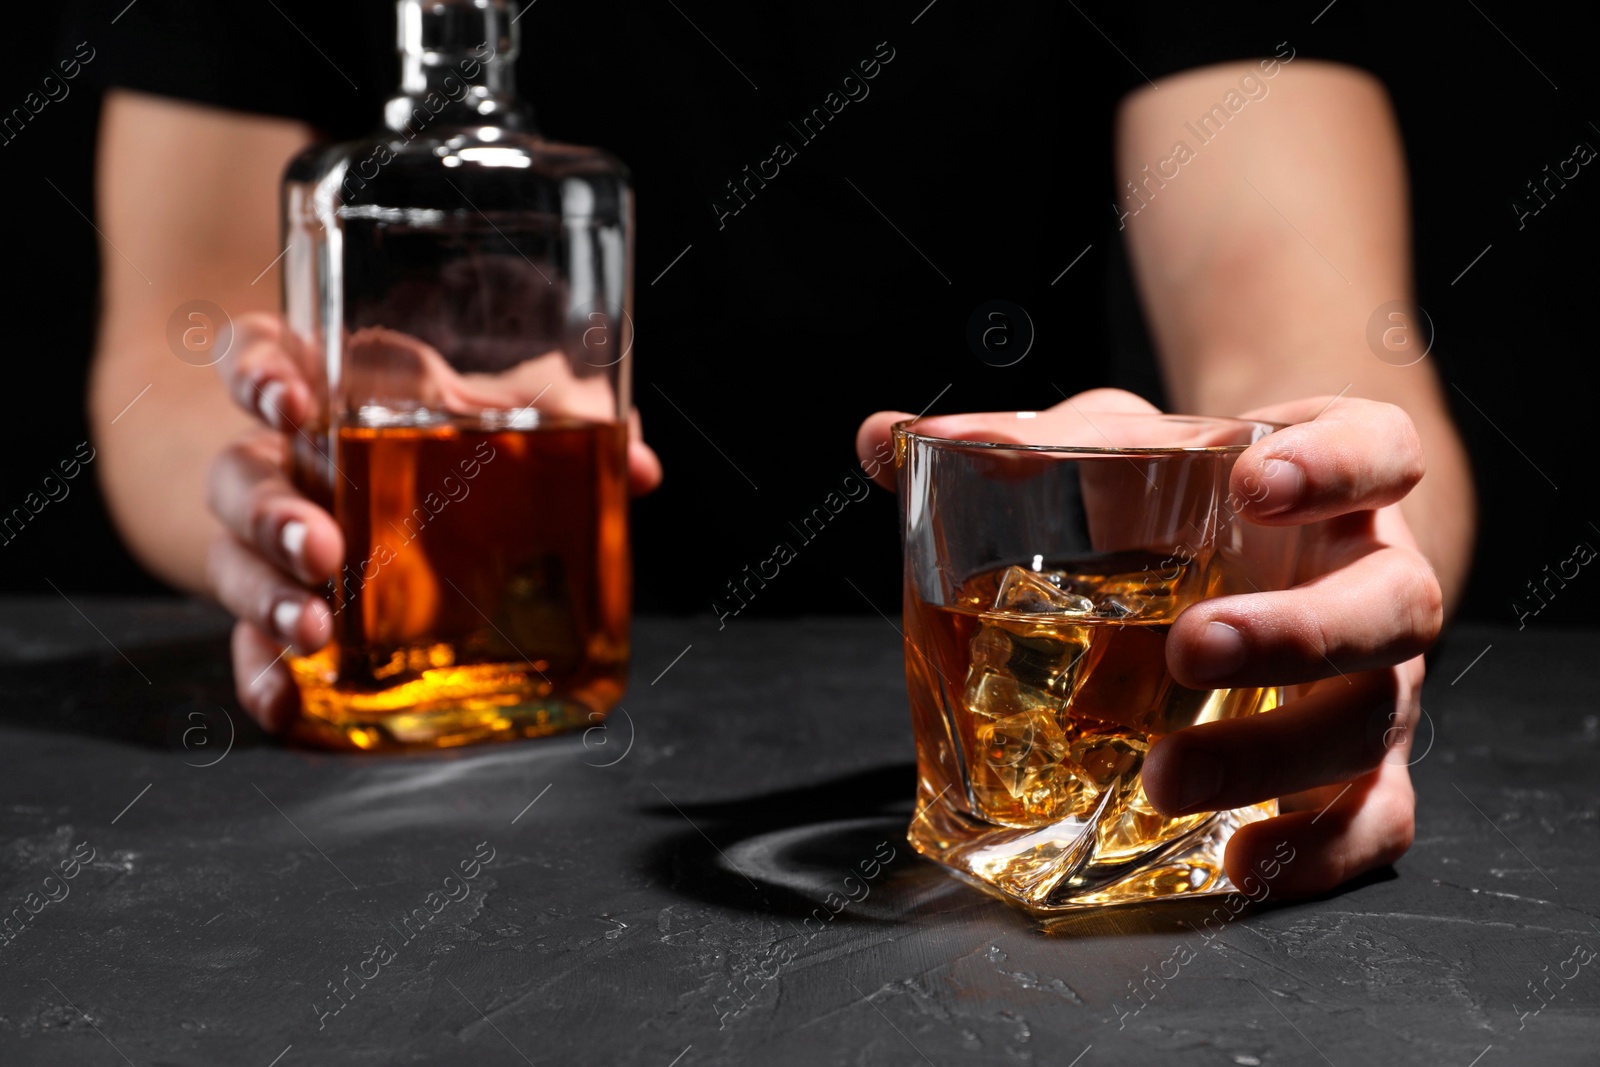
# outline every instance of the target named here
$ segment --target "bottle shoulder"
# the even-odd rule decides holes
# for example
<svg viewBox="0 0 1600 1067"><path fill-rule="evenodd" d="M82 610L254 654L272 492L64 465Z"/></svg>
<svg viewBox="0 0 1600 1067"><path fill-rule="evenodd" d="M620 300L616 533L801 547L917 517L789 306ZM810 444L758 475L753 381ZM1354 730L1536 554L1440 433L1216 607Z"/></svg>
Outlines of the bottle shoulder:
<svg viewBox="0 0 1600 1067"><path fill-rule="evenodd" d="M612 218L624 216L631 195L629 170L618 158L599 148L550 141L530 132L493 127L439 131L428 136L411 136L385 129L354 141L311 145L290 161L284 175L285 184L311 187L330 209L342 211L357 208L458 208L464 204L481 211L539 211L572 217L590 214Z"/></svg>

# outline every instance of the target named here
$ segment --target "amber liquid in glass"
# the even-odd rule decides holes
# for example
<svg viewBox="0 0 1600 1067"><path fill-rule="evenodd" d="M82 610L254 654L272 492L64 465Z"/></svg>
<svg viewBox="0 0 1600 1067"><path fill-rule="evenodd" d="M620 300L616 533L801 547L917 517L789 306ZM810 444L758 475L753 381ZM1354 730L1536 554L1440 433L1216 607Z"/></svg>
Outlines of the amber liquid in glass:
<svg viewBox="0 0 1600 1067"><path fill-rule="evenodd" d="M1166 668L1165 640L1178 613L1208 593L1199 568L1154 553L1125 552L1086 560L994 569L964 581L948 607L907 596L908 674L917 741L922 812L909 831L918 850L1004 884L1016 894L1046 907L1063 897L1081 898L1119 867L1184 838L1212 817L1205 813L1170 819L1156 811L1145 796L1139 772L1149 747L1163 735L1189 725L1261 712L1277 705L1275 689L1195 690L1178 685ZM1145 895L1197 891L1222 872L1181 865L1152 871L1151 884L1124 888ZM961 855L963 829L985 825L1018 828L1011 846ZM1073 854L1073 874L1061 882L1040 880L1059 877L1063 854ZM1031 837L1027 830L1061 830Z"/></svg>
<svg viewBox="0 0 1600 1067"><path fill-rule="evenodd" d="M346 562L327 593L336 636L322 651L289 660L301 693L305 725L319 740L364 748L458 745L495 737L532 736L599 722L624 691L631 587L628 551L625 425L547 418L530 428L508 428L489 419L459 418L443 423L342 427L330 454L309 434L297 440L292 470L297 487L332 511L346 539Z"/></svg>

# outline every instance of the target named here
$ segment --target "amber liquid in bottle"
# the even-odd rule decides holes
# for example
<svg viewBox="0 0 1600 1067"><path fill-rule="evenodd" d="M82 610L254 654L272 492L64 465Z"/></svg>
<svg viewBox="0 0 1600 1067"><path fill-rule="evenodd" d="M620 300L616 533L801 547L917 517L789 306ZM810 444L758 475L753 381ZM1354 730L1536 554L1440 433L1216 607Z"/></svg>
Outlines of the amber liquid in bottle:
<svg viewBox="0 0 1600 1067"><path fill-rule="evenodd" d="M301 693L305 727L321 742L367 749L413 746L443 747L501 737L534 736L599 722L624 690L628 652L629 586L625 425L547 416L530 426L507 427L504 420L459 418L422 425L344 426L326 454L313 433L298 441L291 472L300 490L332 511L347 539L344 565L328 591L335 638L318 653L289 660Z"/></svg>

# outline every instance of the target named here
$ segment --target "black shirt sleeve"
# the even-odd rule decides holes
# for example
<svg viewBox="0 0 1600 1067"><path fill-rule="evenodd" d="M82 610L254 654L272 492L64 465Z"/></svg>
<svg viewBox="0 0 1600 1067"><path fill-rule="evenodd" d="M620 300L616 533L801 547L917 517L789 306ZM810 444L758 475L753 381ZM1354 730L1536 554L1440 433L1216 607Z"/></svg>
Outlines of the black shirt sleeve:
<svg viewBox="0 0 1600 1067"><path fill-rule="evenodd" d="M376 126L382 102L396 84L393 4L339 0L315 4L299 0L256 0L246 3L194 0L111 0L110 5L95 5L80 16L76 34L98 49L101 59L93 68L105 87L119 87L235 110L302 120L336 137L354 136Z"/></svg>

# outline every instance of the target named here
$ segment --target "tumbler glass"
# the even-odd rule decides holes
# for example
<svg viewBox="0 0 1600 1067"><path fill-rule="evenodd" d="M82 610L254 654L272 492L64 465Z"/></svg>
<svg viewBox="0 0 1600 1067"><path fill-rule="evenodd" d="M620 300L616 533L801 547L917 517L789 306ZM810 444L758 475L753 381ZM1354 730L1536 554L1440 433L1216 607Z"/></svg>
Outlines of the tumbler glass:
<svg viewBox="0 0 1600 1067"><path fill-rule="evenodd" d="M1073 410L946 416L901 422L894 429L903 536L906 664L918 759L918 803L907 837L918 851L986 890L1035 912L1232 891L1221 857L1236 828L1276 813L1276 803L1169 818L1154 810L1142 789L1140 769L1150 745L1169 732L1200 723L1269 711L1282 701L1278 688L1195 690L1178 684L1166 668L1166 636L1182 610L1203 598L1286 587L1293 573L1298 542L1295 528L1255 526L1240 519L1228 483L1239 453L1277 427L1262 422L1168 415L1088 412Z"/></svg>

